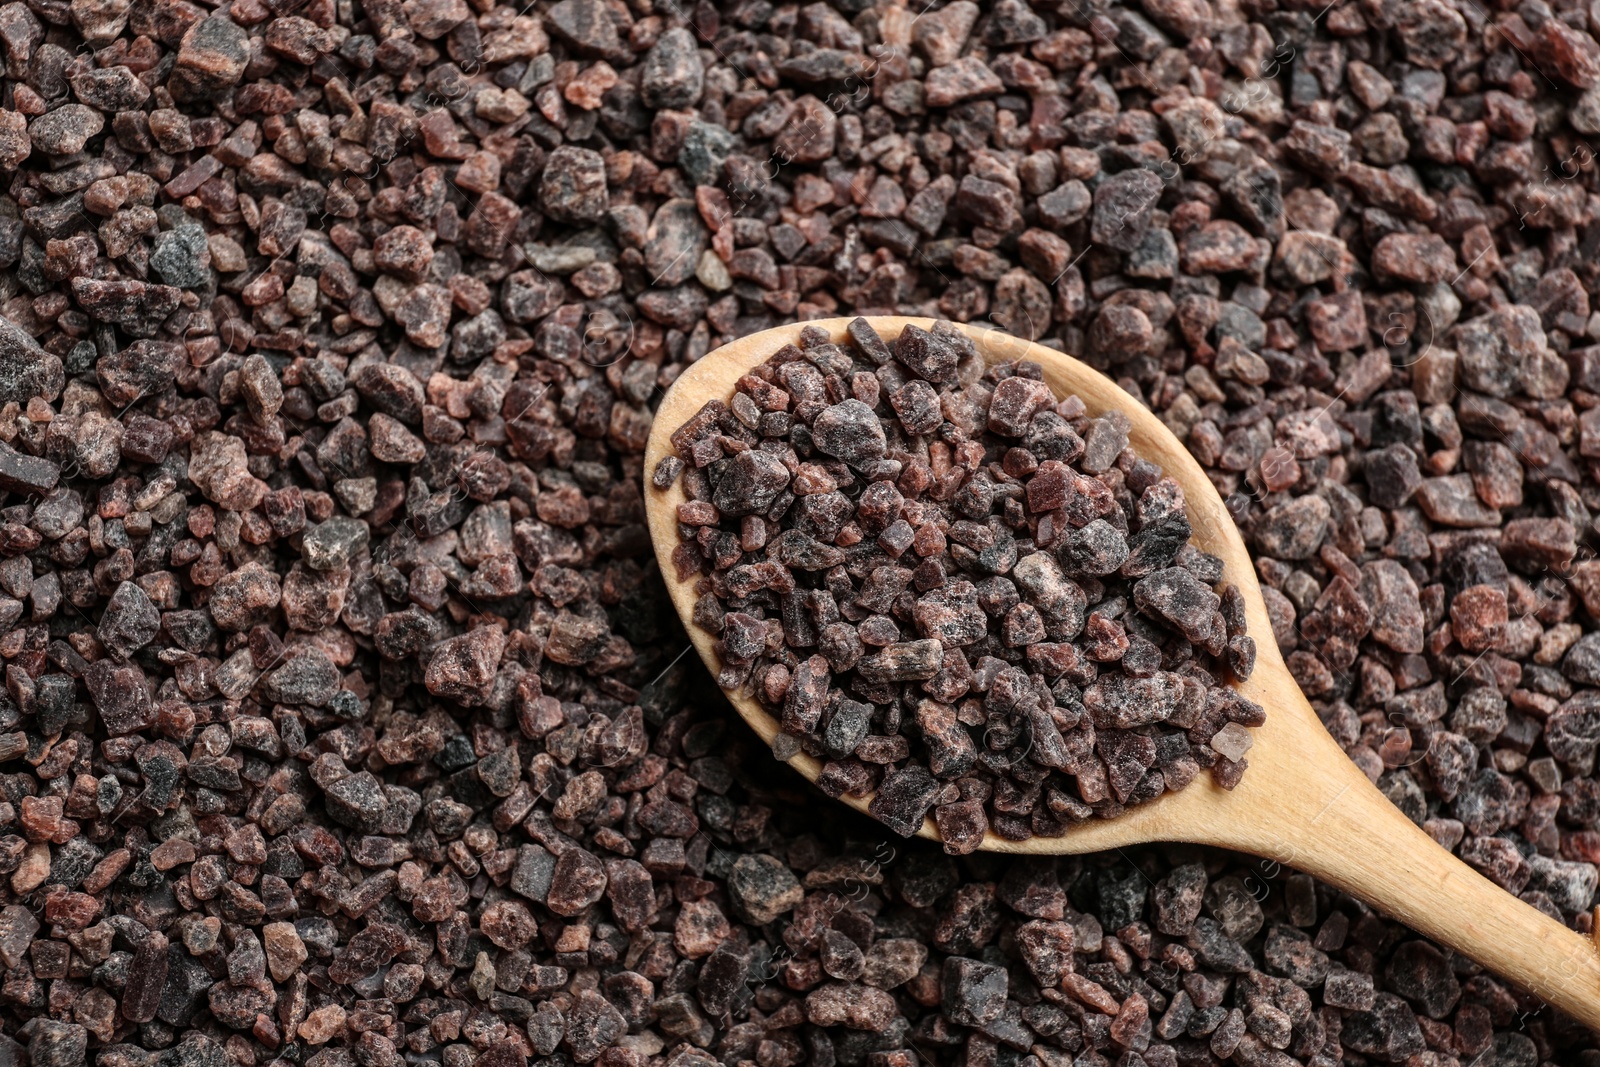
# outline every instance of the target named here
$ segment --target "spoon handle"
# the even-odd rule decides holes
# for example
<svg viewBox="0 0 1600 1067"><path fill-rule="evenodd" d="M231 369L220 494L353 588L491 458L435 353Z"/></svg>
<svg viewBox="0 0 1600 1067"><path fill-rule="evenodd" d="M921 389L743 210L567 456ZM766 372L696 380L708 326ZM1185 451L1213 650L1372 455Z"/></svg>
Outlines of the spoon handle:
<svg viewBox="0 0 1600 1067"><path fill-rule="evenodd" d="M1398 809L1323 735L1328 751L1301 763L1282 778L1266 767L1252 767L1246 777L1266 770L1258 779L1277 780L1273 798L1278 818L1232 827L1216 841L1291 866L1346 891L1424 935L1459 952L1594 1029L1600 1030L1600 951L1592 941L1512 895L1445 850Z"/></svg>

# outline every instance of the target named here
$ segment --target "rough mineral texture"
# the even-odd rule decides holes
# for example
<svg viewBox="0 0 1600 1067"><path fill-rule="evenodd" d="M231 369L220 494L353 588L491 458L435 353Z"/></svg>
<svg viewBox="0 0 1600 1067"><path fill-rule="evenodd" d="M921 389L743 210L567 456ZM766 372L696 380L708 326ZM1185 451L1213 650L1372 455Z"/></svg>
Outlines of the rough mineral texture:
<svg viewBox="0 0 1600 1067"><path fill-rule="evenodd" d="M1078 396L1056 397L1030 360L985 367L971 340L947 322L908 327L890 343L858 317L840 347L826 330L810 328L739 380L731 401L711 400L671 436L677 452L651 478L658 492L682 479L686 502L678 505L680 578L696 578L695 624L716 635L722 688L751 690L784 728L773 748L822 758L819 784L828 795L871 796L870 813L904 837L933 819L950 854L970 854L990 831L1010 840L1062 835L1083 819L1109 817L1187 786L1205 769L1226 789L1238 785L1263 709L1227 685L1248 678L1256 656L1235 588L1220 583L1223 562L1192 544L1182 488L1129 446L1130 421L1121 410L1090 418Z"/></svg>
<svg viewBox="0 0 1600 1067"><path fill-rule="evenodd" d="M854 813L784 769L733 715L666 602L642 519L650 415L683 368L727 340L814 317L895 314L954 320L1054 345L1103 370L1171 426L1218 486L1258 563L1273 634L1332 736L1409 818L1508 892L1587 934L1600 854L1600 308L1600 57L1593 6L1568 0L1090 1L472 0L16 0L0 17L0 1064L30 1067L715 1067L1360 1067L1596 1067L1595 1039L1530 996L1292 869L1211 849L1151 847L1057 861L947 854ZM941 387L971 385L941 345L894 351L854 338L874 373L843 395L941 440ZM893 736L855 699L821 707L823 744L901 764L900 740L958 737L960 702L910 706ZM865 648L855 671L903 688L937 678L945 644L899 621L894 570L875 585L906 640ZM832 488L807 495L811 541L784 542L791 558L825 563ZM869 466L878 442L849 409L823 422L827 438ZM1083 437L1086 478L1126 477L1110 425ZM684 564L776 534L752 511L729 542L713 523ZM994 795L941 805L948 838L981 831ZM1086 523L1066 548L1070 560L1109 559L1121 531ZM745 459L739 496L790 491L770 461ZM929 605L945 633L979 622L965 593ZM1004 561L971 518L943 547ZM943 789L931 768L894 785L908 804ZM1054 620L1032 602L1005 624L1019 638ZM1209 745L1247 759L1248 728L1232 722ZM731 411L776 434L790 411ZM755 647L767 630L733 621L723 637Z"/></svg>

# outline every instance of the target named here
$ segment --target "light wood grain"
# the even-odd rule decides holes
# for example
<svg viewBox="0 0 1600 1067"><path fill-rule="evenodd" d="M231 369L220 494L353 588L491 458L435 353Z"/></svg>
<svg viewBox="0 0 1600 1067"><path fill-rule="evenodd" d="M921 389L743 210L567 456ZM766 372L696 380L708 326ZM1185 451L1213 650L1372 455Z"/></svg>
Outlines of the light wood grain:
<svg viewBox="0 0 1600 1067"><path fill-rule="evenodd" d="M1238 690L1268 710L1266 725L1256 729L1243 780L1233 792L1222 790L1204 773L1185 790L1132 809L1117 819L1082 823L1060 837L1014 842L988 835L982 848L1015 854L1075 854L1155 841L1191 842L1232 848L1304 871L1353 894L1420 932L1468 956L1592 1027L1600 1030L1600 954L1593 943L1497 887L1438 845L1387 800L1333 741L1292 679L1277 648L1250 556L1235 525L1202 468L1156 416L1101 374L1062 353L991 330L962 326L990 363L1025 358L1039 362L1054 392L1081 396L1091 414L1119 409L1131 419L1130 443L1138 453L1163 467L1185 490L1196 544L1224 560L1225 578L1244 593L1249 631L1259 647L1256 670ZM730 400L736 379L801 334L799 323L740 338L691 365L673 385L659 407L647 447L645 492L649 526L664 580L691 640L714 675L719 669L713 636L692 623L693 582L678 582L670 558L677 541L676 508L685 500L680 483L663 492L648 484L657 461L671 453L670 434L711 399ZM728 692L728 699L763 740L769 742L780 727L750 693ZM869 320L891 342L908 323L930 329L931 319L880 317ZM803 775L815 781L821 764L803 753L789 762ZM844 343L847 318L812 321ZM844 798L864 812L870 798ZM931 818L920 833L938 839Z"/></svg>

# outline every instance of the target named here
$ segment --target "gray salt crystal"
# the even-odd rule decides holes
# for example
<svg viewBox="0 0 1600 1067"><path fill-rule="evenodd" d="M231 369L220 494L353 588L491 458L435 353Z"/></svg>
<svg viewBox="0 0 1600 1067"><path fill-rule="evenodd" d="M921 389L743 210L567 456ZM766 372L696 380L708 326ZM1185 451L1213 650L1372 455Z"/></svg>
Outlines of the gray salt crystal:
<svg viewBox="0 0 1600 1067"><path fill-rule="evenodd" d="M150 265L166 284L187 289L200 288L209 282L211 275L207 236L203 227L196 223L189 222L158 234L150 258Z"/></svg>
<svg viewBox="0 0 1600 1067"><path fill-rule="evenodd" d="M740 453L730 460L713 492L713 504L722 515L732 517L765 513L789 485L790 473L780 459L772 453L752 449Z"/></svg>
<svg viewBox="0 0 1600 1067"><path fill-rule="evenodd" d="M196 21L183 36L172 74L172 94L179 100L200 100L221 92L238 83L242 78L251 55L249 35L244 29L222 14Z"/></svg>
<svg viewBox="0 0 1600 1067"><path fill-rule="evenodd" d="M97 638L116 659L125 660L152 641L160 630L160 616L150 598L138 584L130 581L120 583L105 607L97 631Z"/></svg>
<svg viewBox="0 0 1600 1067"><path fill-rule="evenodd" d="M1018 560L1011 570L1012 579L1031 603L1050 619L1060 621L1077 619L1079 628L1087 603L1083 590L1068 579L1054 558L1043 552L1035 552Z"/></svg>
<svg viewBox="0 0 1600 1067"><path fill-rule="evenodd" d="M772 856L761 854L745 854L736 860L728 874L728 892L738 914L755 925L765 925L796 906L805 896L803 889L788 866Z"/></svg>
<svg viewBox="0 0 1600 1067"><path fill-rule="evenodd" d="M703 90L704 74L695 40L689 28L678 27L662 33L645 57L640 80L640 99L645 106L652 109L677 109L692 106L699 98Z"/></svg>
<svg viewBox="0 0 1600 1067"><path fill-rule="evenodd" d="M1040 410L1053 405L1055 396L1044 382L1018 376L1004 379L995 387L988 414L988 428L993 432L1011 437L1021 437L1025 433L1032 418Z"/></svg>
<svg viewBox="0 0 1600 1067"><path fill-rule="evenodd" d="M1459 999L1461 991L1459 982L1453 973L1451 960L1441 950L1424 941L1411 940L1397 947L1384 972L1385 986L1410 1001L1422 1014L1434 1019L1443 1018Z"/></svg>
<svg viewBox="0 0 1600 1067"><path fill-rule="evenodd" d="M1194 577L1188 570L1181 567L1172 567L1157 571L1140 580L1134 587L1134 600L1140 611L1160 618L1190 641L1199 644L1205 642L1212 630L1212 620L1220 605L1220 597Z"/></svg>
<svg viewBox="0 0 1600 1067"><path fill-rule="evenodd" d="M1078 464L1082 470L1092 474L1101 473L1110 469L1117 457L1128 445L1128 432L1132 425L1126 414L1120 411L1113 410L1093 421L1085 438L1085 451Z"/></svg>
<svg viewBox="0 0 1600 1067"><path fill-rule="evenodd" d="M29 908L20 904L12 904L0 910L0 962L8 968L16 968L24 961L27 951L40 927L40 923Z"/></svg>
<svg viewBox="0 0 1600 1067"><path fill-rule="evenodd" d="M513 891L529 899L542 902L548 897L557 859L539 844L526 844L519 847L516 862L509 885Z"/></svg>
<svg viewBox="0 0 1600 1067"><path fill-rule="evenodd" d="M17 493L43 493L55 488L60 478L60 466L52 461L20 452L8 445L0 443L0 490ZM0 374L4 373L3 354L0 354ZM4 382L0 379L0 389L4 389Z"/></svg>
<svg viewBox="0 0 1600 1067"><path fill-rule="evenodd" d="M956 377L960 360L960 352L941 335L924 331L908 324L894 344L894 358L918 377L936 383L952 381Z"/></svg>
<svg viewBox="0 0 1600 1067"><path fill-rule="evenodd" d="M853 465L858 465L881 457L887 449L887 439L881 421L870 407L858 400L851 399L825 409L817 415L812 425L812 433L819 450Z"/></svg>
<svg viewBox="0 0 1600 1067"><path fill-rule="evenodd" d="M52 155L68 155L80 151L89 139L104 128L105 118L100 112L83 104L69 102L35 118L29 125L29 135L35 148Z"/></svg>
<svg viewBox="0 0 1600 1067"><path fill-rule="evenodd" d="M85 837L78 836L55 849L47 885L62 885L72 889L79 886L105 854Z"/></svg>
<svg viewBox="0 0 1600 1067"><path fill-rule="evenodd" d="M1128 560L1130 548L1123 534L1104 519L1096 519L1081 528L1070 528L1057 549L1059 559L1068 573L1097 577L1113 574Z"/></svg>
<svg viewBox="0 0 1600 1067"><path fill-rule="evenodd" d="M826 723L823 730L823 743L830 755L836 758L842 758L852 754L869 731L872 710L871 706L840 695L831 702Z"/></svg>
<svg viewBox="0 0 1600 1067"><path fill-rule="evenodd" d="M585 54L616 57L621 50L621 43L615 23L606 5L599 0L563 0L550 8L545 15L546 27L571 46Z"/></svg>
<svg viewBox="0 0 1600 1067"><path fill-rule="evenodd" d="M1093 199L1086 185L1078 179L1071 179L1038 199L1037 207L1041 221L1055 229L1062 229L1077 222L1089 213ZM1168 234L1168 241L1171 245L1171 264L1176 267L1177 259L1176 243L1172 241L1169 231L1159 231Z"/></svg>
<svg viewBox="0 0 1600 1067"><path fill-rule="evenodd" d="M18 1033L28 1039L28 1054L31 1067L82 1067L87 1061L88 1030L83 1025L61 1022L45 1017L34 1017L23 1025Z"/></svg>
<svg viewBox="0 0 1600 1067"><path fill-rule="evenodd" d="M1302 497L1274 507L1262 516L1252 534L1259 552L1277 559L1298 560L1310 558L1322 544L1333 510L1324 498L1315 495Z"/></svg>
<svg viewBox="0 0 1600 1067"><path fill-rule="evenodd" d="M1365 459L1369 501L1376 507L1391 509L1403 507L1423 482L1415 453L1407 445L1397 442L1382 449L1369 452Z"/></svg>
<svg viewBox="0 0 1600 1067"><path fill-rule="evenodd" d="M1189 930L1200 913L1207 879L1204 866L1197 862L1174 867L1170 874L1157 885L1155 893L1155 926L1158 931L1169 936L1182 936Z"/></svg>
<svg viewBox="0 0 1600 1067"><path fill-rule="evenodd" d="M1328 975L1324 982L1324 1000L1329 1006L1346 1010L1369 1011L1375 1003L1374 981L1371 975L1355 971L1346 970L1341 967Z"/></svg>
<svg viewBox="0 0 1600 1067"><path fill-rule="evenodd" d="M1501 519L1500 511L1483 504L1477 495L1470 475L1463 474L1424 479L1416 491L1417 503L1429 519L1440 525L1456 527L1484 527L1499 526Z"/></svg>
<svg viewBox="0 0 1600 1067"><path fill-rule="evenodd" d="M697 120L690 124L679 153L678 164L696 185L714 185L720 179L723 167L738 142L724 126ZM687 34L687 30L669 31Z"/></svg>
<svg viewBox="0 0 1600 1067"><path fill-rule="evenodd" d="M1372 608L1373 621L1370 633L1373 639L1401 653L1419 653L1423 651L1425 620L1416 584L1409 572L1395 560L1377 560L1362 566L1361 596Z"/></svg>
<svg viewBox="0 0 1600 1067"><path fill-rule="evenodd" d="M330 816L338 823L369 833L378 832L387 813L387 800L379 782L370 772L362 771L355 774L346 776L331 784L325 791L325 802Z"/></svg>
<svg viewBox="0 0 1600 1067"><path fill-rule="evenodd" d="M1580 638L1567 652L1561 664L1562 674L1567 678L1580 684L1591 685L1600 685L1600 633L1589 633Z"/></svg>
<svg viewBox="0 0 1600 1067"><path fill-rule="evenodd" d="M206 994L215 982L211 975L179 945L171 944L168 950L168 975L157 1012L157 1018L173 1026L181 1027L189 1025L205 1000Z"/></svg>
<svg viewBox="0 0 1600 1067"><path fill-rule="evenodd" d="M0 315L0 403L15 401L24 406L35 396L53 402L60 394L65 384L65 373L61 360L43 349L26 331L8 318Z"/></svg>
<svg viewBox="0 0 1600 1067"><path fill-rule="evenodd" d="M152 708L145 676L141 668L132 663L116 664L107 658L91 664L84 674L85 685L107 731L113 736L130 734L143 729L148 723ZM242 653L248 657L248 649L241 649Z"/></svg>
<svg viewBox="0 0 1600 1067"><path fill-rule="evenodd" d="M924 680L934 676L942 665L944 653L940 641L932 639L892 644L879 651L863 657L856 669L862 678L871 682Z"/></svg>
<svg viewBox="0 0 1600 1067"><path fill-rule="evenodd" d="M981 639L987 632L987 618L979 605L976 587L966 581L954 581L925 595L913 606L913 618L919 633L928 638L937 639L944 647L956 647L969 645Z"/></svg>
<svg viewBox="0 0 1600 1067"><path fill-rule="evenodd" d="M524 250L533 266L541 272L563 276L575 273L594 263L599 255L592 247L573 245L560 245L552 246L530 243L524 246Z"/></svg>
<svg viewBox="0 0 1600 1067"><path fill-rule="evenodd" d="M335 516L309 530L303 537L302 552L308 566L317 571L335 571L347 567L355 555L368 541L370 535L367 522L343 516Z"/></svg>
<svg viewBox="0 0 1600 1067"><path fill-rule="evenodd" d="M1135 167L1104 179L1095 187L1090 236L1092 244L1125 253L1135 251L1140 247L1162 189L1161 179L1151 170Z"/></svg>
<svg viewBox="0 0 1600 1067"><path fill-rule="evenodd" d="M1084 692L1084 704L1097 728L1129 728L1164 721L1176 711L1183 694L1182 680L1175 674L1160 672L1146 678L1132 678L1124 674L1104 675Z"/></svg>
<svg viewBox="0 0 1600 1067"><path fill-rule="evenodd" d="M560 222L575 223L594 222L603 216L609 204L604 160L598 152L563 144L550 153L541 178L540 199L547 215ZM599 0L564 0L548 13L553 18L558 10L571 7L599 8L599 13L593 23L610 28L610 42L614 45L617 31ZM560 22L552 21L552 28L560 30Z"/></svg>
<svg viewBox="0 0 1600 1067"><path fill-rule="evenodd" d="M41 535L50 540L58 540L78 527L83 520L84 509L82 496L76 490L61 488L47 493L34 507L32 525Z"/></svg>
<svg viewBox="0 0 1600 1067"><path fill-rule="evenodd" d="M281 703L325 707L339 689L342 680L339 670L321 649L307 646L301 653L273 671L265 677L265 692L268 698Z"/></svg>
<svg viewBox="0 0 1600 1067"><path fill-rule="evenodd" d="M775 759L781 762L787 762L801 753L802 747L799 739L791 734L780 731L774 735L770 744L770 749Z"/></svg>
<svg viewBox="0 0 1600 1067"><path fill-rule="evenodd" d="M658 208L648 231L644 248L645 266L655 286L668 287L687 282L693 277L702 251L708 246L709 234L694 201L686 198L668 199Z"/></svg>
<svg viewBox="0 0 1600 1067"><path fill-rule="evenodd" d="M927 769L917 764L909 764L887 776L869 806L869 813L890 829L904 837L911 837L922 828L926 815L937 797L940 786Z"/></svg>
<svg viewBox="0 0 1600 1067"><path fill-rule="evenodd" d="M941 1009L950 1021L962 1026L981 1027L999 1017L1004 1008L1009 990L1008 976L1005 968L977 960L952 956L944 961L941 980Z"/></svg>
<svg viewBox="0 0 1600 1067"><path fill-rule="evenodd" d="M1565 861L1534 853L1527 861L1530 873L1528 889L1545 892L1561 911L1570 915L1587 909L1592 905L1600 873L1594 865L1586 862Z"/></svg>

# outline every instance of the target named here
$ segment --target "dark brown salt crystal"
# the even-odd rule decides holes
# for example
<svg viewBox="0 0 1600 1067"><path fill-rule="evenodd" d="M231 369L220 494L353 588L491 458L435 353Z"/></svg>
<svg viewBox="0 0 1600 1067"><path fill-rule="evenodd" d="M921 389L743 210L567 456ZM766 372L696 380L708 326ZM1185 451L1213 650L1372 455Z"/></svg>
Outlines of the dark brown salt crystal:
<svg viewBox="0 0 1600 1067"><path fill-rule="evenodd" d="M184 1064L312 1060L512 1064L560 1056L610 1067L700 1067L725 1054L770 1067L1065 1058L1165 1067L1214 1054L1241 1062L1429 1059L1583 1062L1589 1041L1485 974L1455 973L1400 927L1291 875L1248 917L1255 868L1227 857L1129 852L1133 864L954 866L929 846L849 851L847 816L726 770L759 759L696 693L680 635L659 625L636 489L648 411L682 369L725 341L783 321L937 311L1045 342L1103 367L1189 444L1249 538L1278 642L1336 739L1435 840L1539 908L1584 929L1594 873L1592 581L1584 578L1598 422L1582 140L1599 129L1588 25L1537 9L1503 12L1479 49L1472 19L1447 4L1337 5L1299 28L1286 59L1278 17L1171 1L1078 14L956 0L897 25L893 9L753 11L714 2L653 15L592 2L485 12L455 0L368 3L360 13L245 0L218 14L181 4L8 5L0 20L12 81L0 127L11 204L0 211L0 264L13 275L0 338L0 477L14 507L0 519L0 624L17 722L0 722L0 868L1 1060L133 1067L138 1046ZM1105 677L1155 678L1180 655L1243 675L1250 644L1228 602L1198 651L1134 604L1127 587L1169 567L1214 582L1171 509L1140 513L1152 476L1116 455L1116 436L1071 402L1009 412L1017 435L987 438L988 391L1042 395L1031 369L989 379L960 344L901 360L858 321L840 345L812 330L792 352L814 373L790 395L787 375L722 408L662 475L708 505L723 463L762 439L792 477L768 506L681 548L676 565L737 603L747 685L776 710L800 658L820 653L832 675L816 734L828 792L874 793L892 765L865 762L919 746L918 707L942 704L985 762L940 786L930 811L951 853L1105 814L1208 768L1226 785L1258 707L1182 695L1151 762L1101 763L1081 699ZM918 601L970 583L986 626L922 681L865 683L854 666L873 651L918 640ZM608 881L601 898L510 950L484 936L481 920L511 892L533 912L570 847L595 855ZM438 643L496 623L507 619L491 685L416 702ZM1010 1000L976 1028L940 1011L948 957L1011 970ZM852 469L814 446L817 412L853 398L883 425L885 451ZM723 910L729 936L686 970L671 934L645 939L666 878L678 911ZM381 784L383 824L371 834L335 823L321 794L354 772ZM157 930L172 943L154 1019L125 1019L130 964ZM1024 592L1040 553L1084 595L1056 617ZM361 935L399 908L414 925L376 951ZM356 778L351 811L381 810Z"/></svg>
<svg viewBox="0 0 1600 1067"><path fill-rule="evenodd" d="M1011 838L1061 831L1057 819L1088 818L1098 802L1106 815L1188 783L1200 769L1188 748L1215 735L1226 713L1201 723L1205 686L1162 671L1160 649L1119 622L1126 600L1107 613L1087 613L1111 581L1141 610L1218 660L1212 673L1248 677L1256 655L1234 600L1227 615L1209 585L1222 579L1221 560L1191 549L1182 491L1153 465L1134 462L1128 476L1138 491L1130 511L1118 502L1112 468L1124 465L1131 424L1119 411L1085 423L1081 439L1066 422L1082 405L1057 402L1031 363L1002 366L975 402L946 380L973 352L943 324L924 334L909 327L895 345L899 362L920 375L885 394L874 386L842 400L843 380L827 378L837 351L822 331L811 331L740 382L728 406L709 405L673 435L676 447L707 467L717 495L679 506L679 524L721 579L696 607L695 624L720 632L724 686L736 685L775 650L769 638L781 631L787 649L816 649L771 692L786 734L780 756L817 743L833 758L817 781L830 794L866 792L882 765L888 765L873 810L908 834L931 808L957 854L974 848L989 828ZM1020 487L977 476L955 482L930 504L912 482L876 480L874 465L887 446L881 419L863 396L894 411L901 432L918 436L951 424L1029 441L1041 419L1061 425L1044 463L1023 447L1006 450L1003 467ZM1015 723L987 726L984 748L1026 754L1034 767L1078 773L1077 785L1053 789L1050 808L1039 808L1037 782L1012 783L1003 760L998 784L975 804L926 783L964 779L985 759L970 730L987 716L1015 716ZM780 438L754 448L735 446L731 460L698 454L727 415L763 435L761 408L792 403L812 432L798 447L815 446L820 458L779 464L790 443ZM1068 740L1083 711L1061 707L1025 673L990 657L974 667L960 649L975 646L1025 655L1030 668L1086 686L1084 702L1101 731L1106 764L1084 764L1094 737ZM735 543L725 513L755 513L792 491L777 514L792 527L751 541L750 519L741 519ZM900 733L904 712L887 713L887 734L872 734L876 711L910 683L916 746ZM1170 722L1178 728L1159 769L1148 736L1124 741L1120 731ZM775 618L742 600L766 588L778 590ZM1022 554L1007 526L1028 535L1039 550ZM975 716L955 704L974 689L982 696ZM980 454L960 444L950 458L975 465ZM827 592L800 587L821 571ZM860 565L851 563L857 545L873 548ZM929 521L931 506L942 506L944 525ZM908 755L928 760L901 767Z"/></svg>

